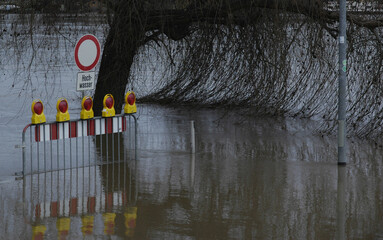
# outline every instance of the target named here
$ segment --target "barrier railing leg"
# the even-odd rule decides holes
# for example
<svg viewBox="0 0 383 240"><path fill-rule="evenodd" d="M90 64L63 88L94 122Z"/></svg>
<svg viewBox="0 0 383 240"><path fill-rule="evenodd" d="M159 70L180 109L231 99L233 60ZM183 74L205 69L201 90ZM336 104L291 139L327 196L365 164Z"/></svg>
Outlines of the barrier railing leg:
<svg viewBox="0 0 383 240"><path fill-rule="evenodd" d="M22 136L22 175L24 179L26 173L25 170L26 158L25 160L26 155L25 150L26 152L25 147L26 149L25 142L25 131L23 131Z"/></svg>
<svg viewBox="0 0 383 240"><path fill-rule="evenodd" d="M66 151L65 146L66 145L65 142L65 123L62 123L63 127L63 161L64 167L63 167L65 170L66 166L66 160L65 155ZM64 175L65 177L65 173L64 171Z"/></svg>
<svg viewBox="0 0 383 240"><path fill-rule="evenodd" d="M31 168L31 172L30 174L34 173L33 172L33 154L32 139L32 128L30 128L30 160Z"/></svg>
<svg viewBox="0 0 383 240"><path fill-rule="evenodd" d="M117 152L118 156L118 171L117 169L118 173L118 189L120 189L120 163L121 165L120 158L120 137L121 135L119 130L120 128L120 116L117 120L117 127L118 131L117 136L117 141L118 149L117 147L118 154ZM122 118L124 117L121 117L121 126L122 124Z"/></svg>
<svg viewBox="0 0 383 240"><path fill-rule="evenodd" d="M45 126L47 125L44 124L42 125L43 129L43 138L44 144L43 142L44 156L44 172L48 171L47 170L46 161L46 130Z"/></svg>
<svg viewBox="0 0 383 240"><path fill-rule="evenodd" d="M37 147L37 151L36 149L37 153L37 173L39 173L40 169L40 165L39 154L40 156L39 151L39 143L38 141L36 145ZM40 135L40 131L39 127L41 126L36 126L35 129L36 132L37 130L37 136L39 140L41 136Z"/></svg>

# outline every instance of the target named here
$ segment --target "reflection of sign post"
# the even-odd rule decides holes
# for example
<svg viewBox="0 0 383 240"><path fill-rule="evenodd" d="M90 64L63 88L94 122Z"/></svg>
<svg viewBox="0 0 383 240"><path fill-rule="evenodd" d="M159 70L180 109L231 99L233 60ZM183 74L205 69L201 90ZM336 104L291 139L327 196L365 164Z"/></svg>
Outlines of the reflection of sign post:
<svg viewBox="0 0 383 240"><path fill-rule="evenodd" d="M88 72L96 66L99 60L101 54L100 51L100 45L98 39L94 36L89 34L80 38L76 45L75 50L75 62L79 69L83 71L78 73L76 90L78 91L93 90L95 86L95 72Z"/></svg>

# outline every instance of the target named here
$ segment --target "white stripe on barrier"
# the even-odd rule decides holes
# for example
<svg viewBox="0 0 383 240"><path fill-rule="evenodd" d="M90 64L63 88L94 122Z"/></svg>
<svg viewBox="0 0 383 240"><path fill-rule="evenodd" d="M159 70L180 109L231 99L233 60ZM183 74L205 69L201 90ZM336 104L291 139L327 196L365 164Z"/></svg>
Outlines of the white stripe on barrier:
<svg viewBox="0 0 383 240"><path fill-rule="evenodd" d="M51 139L50 130L50 125L40 125L44 127L39 127L40 135L39 135L40 137L40 141L49 141ZM45 130L45 136L44 133L44 128Z"/></svg>
<svg viewBox="0 0 383 240"><path fill-rule="evenodd" d="M76 131L77 137L87 136L85 135L87 135L88 123L87 121L78 121L77 123L77 127Z"/></svg>
<svg viewBox="0 0 383 240"><path fill-rule="evenodd" d="M63 122L65 123L59 123L58 126L59 132L58 130L59 134L59 139L64 139L69 138L69 123L67 122Z"/></svg>
<svg viewBox="0 0 383 240"><path fill-rule="evenodd" d="M105 120L103 119L97 119L95 122L95 131L96 135L106 134L105 133ZM100 125L101 123L101 127Z"/></svg>

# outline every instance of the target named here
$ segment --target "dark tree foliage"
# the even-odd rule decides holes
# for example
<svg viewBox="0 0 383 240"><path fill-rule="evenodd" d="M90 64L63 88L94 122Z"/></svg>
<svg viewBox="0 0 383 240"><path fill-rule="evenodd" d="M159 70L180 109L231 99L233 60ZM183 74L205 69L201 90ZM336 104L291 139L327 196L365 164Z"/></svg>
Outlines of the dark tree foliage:
<svg viewBox="0 0 383 240"><path fill-rule="evenodd" d="M316 118L320 120L319 131L335 131L337 102L338 53L337 40L339 14L336 9L328 9L327 1L313 0L167 0L160 1L122 0L110 2L111 12L110 30L105 45L95 95L95 112L101 112L102 98L107 92L115 95L117 112L121 109L126 86L133 86L132 65L139 58L137 65L143 64L152 54L141 54L148 48L164 49L167 54L166 71L170 72L165 79L158 79L159 87L153 92L140 98L141 101L172 103L238 105L251 107L252 113ZM348 80L348 121L352 132L360 136L379 136L383 122L383 107L381 99L383 92L381 85L383 69L382 38L383 12L348 12Z"/></svg>
<svg viewBox="0 0 383 240"><path fill-rule="evenodd" d="M163 34L175 41L181 40L203 28L210 28L213 32L222 26L226 27L229 32L236 27L255 26L260 20L265 21L263 15L270 15L271 21L277 13L286 12L292 12L306 15L320 20L323 1L315 0L299 0L283 1L271 0L267 1L261 0L242 0L180 1L159 1L123 0L109 3L113 10L113 17L109 34L106 41L95 94L95 106L102 106L103 95L108 92L116 96L116 109L121 109L124 91L129 79L130 69L139 48L151 41L160 41ZM268 8L276 12L267 12Z"/></svg>
<svg viewBox="0 0 383 240"><path fill-rule="evenodd" d="M104 94L112 92L116 101L116 110L120 113L126 88L136 88L139 101L162 103L177 103L232 106L247 106L249 113L279 115L319 119L318 130L330 132L335 129L337 116L338 42L338 22L337 1L330 1L332 8L325 1L315 0L178 0L113 0L101 5L101 13L89 14L90 5L85 1L46 1L43 7L39 1L28 1L20 10L20 19L3 29L2 36L7 36L4 46L13 45L18 63L32 70L42 54L52 54L50 61L60 61L55 58L60 45L72 50L79 33L87 32L106 36L95 95L95 113L100 115ZM380 4L380 11L358 10L357 2L348 1L351 8L348 14L348 54L347 58L348 100L347 119L351 135L381 137L383 122L382 86L383 72L383 8ZM31 59L24 59L23 54L28 44L32 45ZM22 89L32 87L32 75L28 74ZM147 83L148 71L162 72ZM38 42L33 33L47 36L42 42ZM47 43L54 38L55 47L49 47ZM148 70L149 65L154 62L158 65ZM152 87L140 92L143 85ZM68 19L77 19L72 23L68 25ZM12 55L6 46L3 51Z"/></svg>

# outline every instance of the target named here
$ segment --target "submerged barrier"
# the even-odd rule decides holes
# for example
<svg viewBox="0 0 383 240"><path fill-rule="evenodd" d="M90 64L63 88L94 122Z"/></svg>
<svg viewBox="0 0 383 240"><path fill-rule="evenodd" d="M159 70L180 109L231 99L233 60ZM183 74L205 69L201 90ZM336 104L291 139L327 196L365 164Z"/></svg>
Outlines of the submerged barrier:
<svg viewBox="0 0 383 240"><path fill-rule="evenodd" d="M105 95L103 103L102 117L94 117L93 109L93 101L91 97L87 96L84 97L81 104L82 108L80 115L80 119L74 120L70 120L70 116L68 110L68 101L64 98L58 99L56 106L57 110L56 121L47 123L44 113L44 106L41 100L34 100L31 107L32 113L31 123L26 126L22 133L22 152L23 170L19 175L25 176L26 175L58 170L109 164L123 162L129 159L137 159L137 119L134 114L137 111L135 102L136 98L134 92L128 91L125 97L125 102L124 113L119 115L115 115L114 102L114 97L110 94Z"/></svg>

